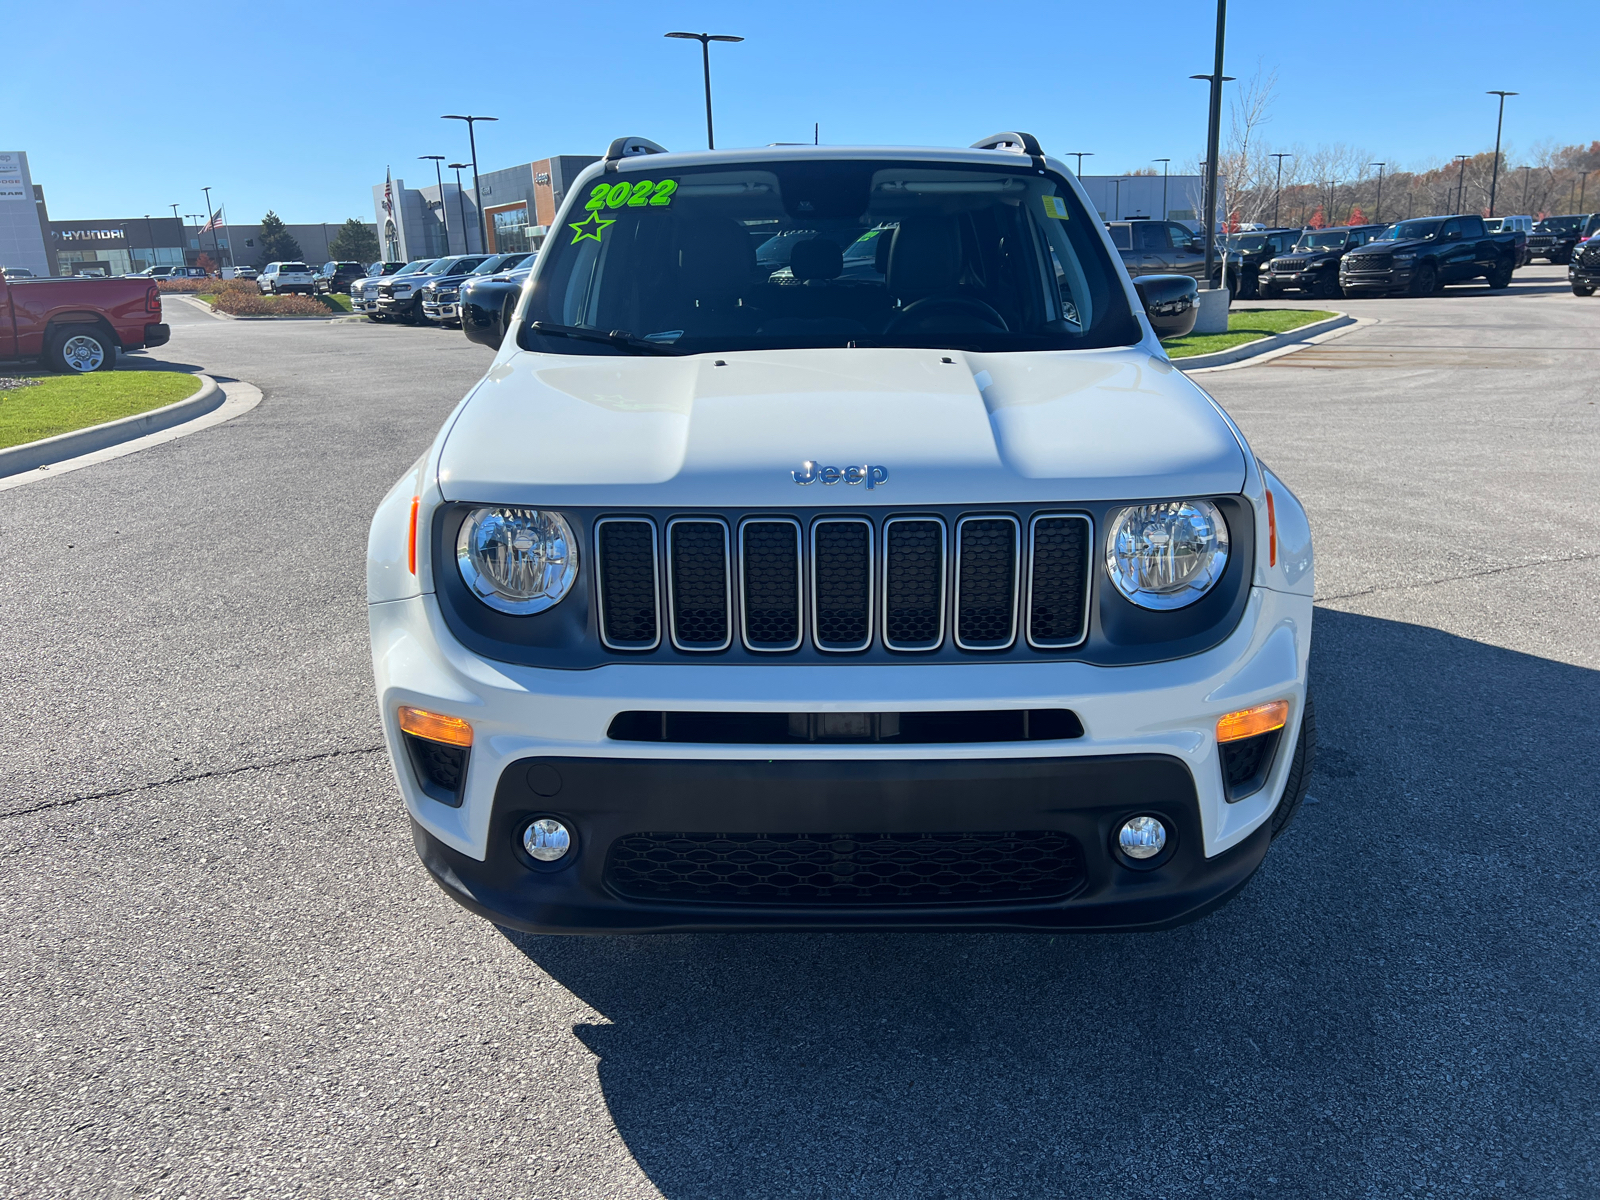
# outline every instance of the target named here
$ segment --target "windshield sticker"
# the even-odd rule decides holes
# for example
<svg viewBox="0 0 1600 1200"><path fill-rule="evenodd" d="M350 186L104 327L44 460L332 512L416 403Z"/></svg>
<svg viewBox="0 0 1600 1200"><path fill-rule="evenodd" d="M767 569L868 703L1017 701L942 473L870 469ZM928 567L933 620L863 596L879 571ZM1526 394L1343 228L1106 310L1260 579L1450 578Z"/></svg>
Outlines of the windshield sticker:
<svg viewBox="0 0 1600 1200"><path fill-rule="evenodd" d="M614 219L602 219L597 211L592 213L582 222L568 224L576 231L571 244L590 238L597 242L601 242L601 235L604 229L610 225L616 223Z"/></svg>
<svg viewBox="0 0 1600 1200"><path fill-rule="evenodd" d="M663 207L670 205L672 197L679 187L677 180L665 180L658 182L642 180L635 183L621 182L615 184L599 183L594 186L585 207L588 211L595 212L603 209L636 208L648 206Z"/></svg>
<svg viewBox="0 0 1600 1200"><path fill-rule="evenodd" d="M1043 205L1046 216L1056 219L1063 220L1069 219L1068 211L1064 201L1060 197L1053 195L1043 196Z"/></svg>

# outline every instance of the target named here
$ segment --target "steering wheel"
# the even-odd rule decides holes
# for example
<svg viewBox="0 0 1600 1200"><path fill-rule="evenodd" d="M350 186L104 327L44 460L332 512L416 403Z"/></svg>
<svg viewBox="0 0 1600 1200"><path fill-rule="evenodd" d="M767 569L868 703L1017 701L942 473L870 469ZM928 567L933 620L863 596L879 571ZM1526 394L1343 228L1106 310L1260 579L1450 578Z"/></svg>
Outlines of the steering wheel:
<svg viewBox="0 0 1600 1200"><path fill-rule="evenodd" d="M908 306L885 327L883 334L888 336L902 331L905 326L915 324L937 311L946 310L979 317L1007 332L1009 327L1003 316L992 306L983 301L968 297L947 297L931 296L918 300Z"/></svg>

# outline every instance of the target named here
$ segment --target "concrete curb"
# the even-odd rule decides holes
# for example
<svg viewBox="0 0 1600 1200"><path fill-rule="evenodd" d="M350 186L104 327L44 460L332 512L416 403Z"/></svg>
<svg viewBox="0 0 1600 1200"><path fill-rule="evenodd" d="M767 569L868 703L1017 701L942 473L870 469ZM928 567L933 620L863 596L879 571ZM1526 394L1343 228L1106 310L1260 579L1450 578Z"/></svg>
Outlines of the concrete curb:
<svg viewBox="0 0 1600 1200"><path fill-rule="evenodd" d="M1308 342L1324 334L1358 324L1358 319L1344 313L1336 313L1333 317L1299 327L1281 334L1269 336L1223 351L1169 360L1181 370L1187 372L1219 367L1264 355L1288 347L1300 348L1298 344Z"/></svg>
<svg viewBox="0 0 1600 1200"><path fill-rule="evenodd" d="M226 399L220 406L178 425L83 455L0 479L0 492L42 481L158 446L227 422L252 410L262 401L262 392L253 385L239 380L219 385Z"/></svg>
<svg viewBox="0 0 1600 1200"><path fill-rule="evenodd" d="M157 409L33 442L0 450L0 480L84 455L170 428L203 415L222 405L225 397L214 380L206 375L194 373L203 383L194 395Z"/></svg>

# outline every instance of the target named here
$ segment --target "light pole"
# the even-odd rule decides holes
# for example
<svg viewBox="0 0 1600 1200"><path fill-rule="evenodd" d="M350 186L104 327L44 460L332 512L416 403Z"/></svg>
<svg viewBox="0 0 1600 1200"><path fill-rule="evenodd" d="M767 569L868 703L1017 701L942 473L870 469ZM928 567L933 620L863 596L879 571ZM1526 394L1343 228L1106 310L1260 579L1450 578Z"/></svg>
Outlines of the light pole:
<svg viewBox="0 0 1600 1200"><path fill-rule="evenodd" d="M1523 202L1521 206L1526 213L1528 210L1528 194L1530 174L1530 166L1524 165L1524 185Z"/></svg>
<svg viewBox="0 0 1600 1200"><path fill-rule="evenodd" d="M1368 164L1378 167L1379 171L1378 179L1376 209L1374 216L1374 223L1381 223L1381 204L1383 173L1386 163L1381 161Z"/></svg>
<svg viewBox="0 0 1600 1200"><path fill-rule="evenodd" d="M498 121L497 117L449 114L440 118L462 120L466 122L469 130L469 145L471 152L471 164L474 182L474 196L480 230L480 251L484 250L487 244L486 227L481 196L478 168L476 159L474 125L475 121Z"/></svg>
<svg viewBox="0 0 1600 1200"><path fill-rule="evenodd" d="M446 156L438 155L419 156L419 160L435 161L436 171L436 178L438 182L440 211L444 226L445 254L451 253L450 244L450 233L448 223L447 206L444 200L440 163L444 162Z"/></svg>
<svg viewBox="0 0 1600 1200"><path fill-rule="evenodd" d="M1586 185L1586 177L1589 171L1584 171L1580 176L1580 185L1578 203L1576 207L1581 212L1583 208L1584 200L1584 189Z"/></svg>
<svg viewBox="0 0 1600 1200"><path fill-rule="evenodd" d="M1094 152L1064 152L1077 159L1077 165L1075 169L1075 174L1081 177L1082 171L1082 159L1085 157L1090 157L1094 156Z"/></svg>
<svg viewBox="0 0 1600 1200"><path fill-rule="evenodd" d="M1491 192L1488 217L1493 218L1495 214L1496 192L1505 99L1509 96L1515 96L1519 93L1503 90L1489 90L1484 94L1493 94L1499 96L1499 114L1497 120L1497 130L1493 171L1491 183Z"/></svg>
<svg viewBox="0 0 1600 1200"><path fill-rule="evenodd" d="M467 228L464 211L464 199L462 189L460 171L470 165L466 163L450 163L446 165L455 171L458 188L458 211L460 215L460 222L463 230L464 248L464 253L470 252L469 240L466 232Z"/></svg>
<svg viewBox="0 0 1600 1200"><path fill-rule="evenodd" d="M147 264L147 268L154 265L155 250L153 232L153 227L150 214L145 214L144 217L147 227L147 240L151 255L150 260Z"/></svg>
<svg viewBox="0 0 1600 1200"><path fill-rule="evenodd" d="M1127 180L1123 178L1117 178L1112 181L1115 189L1114 212L1113 220L1120 220L1120 184Z"/></svg>
<svg viewBox="0 0 1600 1200"><path fill-rule="evenodd" d="M1163 163L1163 220L1167 220L1168 208L1168 165L1170 162L1170 158L1160 158L1152 160Z"/></svg>
<svg viewBox="0 0 1600 1200"><path fill-rule="evenodd" d="M1287 153L1274 153L1268 156L1277 159L1277 178L1275 188L1274 213L1274 226L1279 227L1279 203L1281 195L1281 185L1282 159L1295 156Z"/></svg>
<svg viewBox="0 0 1600 1200"><path fill-rule="evenodd" d="M664 37L699 41L702 46L707 125L708 149L714 149L714 139L709 60L709 42L714 41L735 43L744 41L743 37L728 35L714 35L707 33L679 32L667 32Z"/></svg>
<svg viewBox="0 0 1600 1200"><path fill-rule="evenodd" d="M1214 48L1214 71L1209 75L1197 75L1190 78L1208 80L1210 84L1205 195L1205 225L1206 233L1205 286L1209 289L1215 286L1213 274L1216 252L1216 217L1222 85L1233 79L1223 74L1225 34L1225 12L1226 0L1217 0L1216 30Z"/></svg>
<svg viewBox="0 0 1600 1200"><path fill-rule="evenodd" d="M1463 191L1464 185L1464 163L1470 159L1471 155L1458 155L1454 158L1460 165L1458 175L1458 196L1455 211L1459 214L1464 203Z"/></svg>

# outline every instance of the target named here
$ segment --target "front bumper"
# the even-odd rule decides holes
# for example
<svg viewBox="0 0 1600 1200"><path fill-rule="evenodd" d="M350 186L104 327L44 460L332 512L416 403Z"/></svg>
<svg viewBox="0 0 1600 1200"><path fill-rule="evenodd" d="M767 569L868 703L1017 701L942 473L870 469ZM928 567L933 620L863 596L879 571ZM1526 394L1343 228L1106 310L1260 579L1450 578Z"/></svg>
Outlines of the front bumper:
<svg viewBox="0 0 1600 1200"><path fill-rule="evenodd" d="M1325 270L1309 270L1301 272L1283 273L1274 272L1261 276L1262 282L1275 288L1310 292L1319 280L1329 272Z"/></svg>
<svg viewBox="0 0 1600 1200"><path fill-rule="evenodd" d="M500 777L486 860L456 852L413 821L414 842L425 865L452 898L496 923L537 933L764 929L909 929L939 927L1105 931L1164 928L1197 918L1236 894L1261 863L1271 837L1265 824L1233 849L1208 860L1204 855L1192 777L1179 759L1156 755L982 760L794 761L535 758L516 761ZM908 881L901 888L843 854L822 868L826 878L877 886L887 897L820 902L804 894L811 878L792 874L788 849L762 857L741 834L830 831L958 835L932 839L949 858L936 864L915 855L916 841L901 842L895 852L911 858L889 878ZM960 835L1042 830L1052 844L1064 833L1075 848L1071 869L1030 896L1011 889L999 900L976 895L971 858L962 858ZM702 896L638 895L639 869L616 869L607 850L642 832L717 831L720 855L703 840L689 853L721 869ZM1135 814L1155 815L1171 830L1168 848L1150 869L1125 865L1112 845L1122 821ZM517 839L529 821L553 815L576 833L575 849L553 867L524 858ZM943 868L952 880L942 898L925 873ZM997 879L1007 864L991 856L975 868ZM705 869L682 859L673 880L692 879ZM652 853L664 858L670 839L654 839Z"/></svg>
<svg viewBox="0 0 1600 1200"><path fill-rule="evenodd" d="M1408 266L1380 271L1340 272L1339 281L1342 290L1350 294L1365 292L1390 292L1402 289L1409 285L1413 272L1412 268Z"/></svg>
<svg viewBox="0 0 1600 1200"><path fill-rule="evenodd" d="M360 314L370 314L378 311L376 296L370 297L358 296L352 292L351 296L352 312Z"/></svg>
<svg viewBox="0 0 1600 1200"><path fill-rule="evenodd" d="M1210 651L1167 662L1106 669L1079 662L734 666L616 663L589 670L541 669L491 661L465 650L450 633L431 594L369 605L375 677L386 739L424 860L456 899L501 924L543 930L964 925L991 928L1134 928L1189 920L1242 886L1266 849L1265 824L1284 790L1304 700L1312 611L1311 597L1255 587L1234 633ZM1090 874L1083 889L1047 903L773 909L750 914L723 904L661 904L623 897L604 883L604 863L616 836L647 832L869 833L907 829L1066 829L1081 843ZM1085 736L1049 743L732 745L612 741L606 735L615 714L628 710L878 712L1060 707L1078 714ZM1291 718L1262 789L1236 802L1226 800L1213 726L1223 713L1277 699L1290 700ZM441 803L422 791L397 725L401 704L463 717L475 733L458 806ZM1138 880L1119 881L1109 831L1156 802L1179 832L1172 863ZM530 815L555 815L575 831L578 848L566 872L534 869L514 843ZM574 781L535 797L526 785L531 759ZM1015 771L1051 784L1018 786ZM717 771L735 771L737 784L717 783Z"/></svg>
<svg viewBox="0 0 1600 1200"><path fill-rule="evenodd" d="M422 305L423 312L429 319L437 321L454 321L459 320L459 309L457 304L454 300L444 301L425 301Z"/></svg>
<svg viewBox="0 0 1600 1200"><path fill-rule="evenodd" d="M420 301L420 296L414 295L398 298L380 294L376 302L377 311L384 314L409 313L415 310Z"/></svg>

